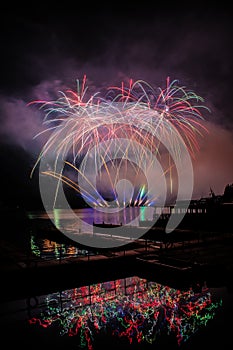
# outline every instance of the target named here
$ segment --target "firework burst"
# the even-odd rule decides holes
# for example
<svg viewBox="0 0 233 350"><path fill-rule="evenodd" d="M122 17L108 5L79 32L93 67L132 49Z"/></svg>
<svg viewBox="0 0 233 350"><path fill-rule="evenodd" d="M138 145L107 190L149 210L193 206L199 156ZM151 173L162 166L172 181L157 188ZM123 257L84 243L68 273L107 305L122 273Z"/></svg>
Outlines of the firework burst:
<svg viewBox="0 0 233 350"><path fill-rule="evenodd" d="M177 80L171 81L167 77L165 89L160 88L156 90L147 82L139 80L134 83L131 79L127 87L123 82L120 87L108 87L104 96L97 92L88 98L87 96L86 75L81 82L77 81L77 91L68 90L60 93L60 97L54 101L34 101L30 104L38 103L45 114L43 123L46 128L35 137L48 133L50 138L45 143L34 167L32 173L42 158L52 152L54 159L53 168L43 171L44 175L50 176L67 185L81 195L88 204L101 207L107 207L113 204L118 207L126 204L133 205L153 205L158 196L148 191L148 184L140 173L147 172L155 166L155 157L163 157L165 148L172 151L172 155L168 157L168 163L163 169L163 175L169 175L171 190L173 185L172 170L177 160L182 157L181 142L184 143L191 157L195 157L199 147L197 136L207 131L202 123L203 119L202 110L209 110L203 104L203 98L188 90L183 86L179 86ZM121 197L116 189L119 181L124 178L129 179L133 188L130 194L125 195L123 187ZM69 175L72 170L80 180L78 182ZM105 186L105 192L97 187L102 182ZM57 164L62 158L64 166L60 169ZM98 181L92 179L90 172L94 174ZM123 140L127 140L126 144Z"/></svg>

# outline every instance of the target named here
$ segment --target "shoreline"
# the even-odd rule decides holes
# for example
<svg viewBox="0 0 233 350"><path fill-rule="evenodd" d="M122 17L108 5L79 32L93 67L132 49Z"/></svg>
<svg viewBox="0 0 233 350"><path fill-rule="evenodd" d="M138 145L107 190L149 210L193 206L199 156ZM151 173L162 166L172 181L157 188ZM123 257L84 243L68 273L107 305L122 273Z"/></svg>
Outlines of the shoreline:
<svg viewBox="0 0 233 350"><path fill-rule="evenodd" d="M232 290L233 260L233 232L218 232L177 229L176 234L179 240L175 240L175 233L169 244L157 242L155 237L151 239L150 235L146 235L146 239L143 238L116 249L100 249L97 255L46 260L33 255L30 246L30 236L34 226L39 227L39 221L29 220L24 211L18 210L13 214L10 210L3 220L8 223L7 234L0 237L0 269L3 279L6 283L6 287L1 289L2 298L13 299L31 292L46 290L74 285L77 280L84 281L108 278L108 269L119 275L130 274L136 275L145 273L160 278L169 283L182 283L187 285L192 278L208 279L212 285L217 284L224 284ZM52 240L59 236L59 240L72 244L72 240L66 237L48 220L41 219L49 227L48 231L43 231L43 236ZM159 234L164 231L164 227L154 229ZM182 240L190 234L191 239ZM182 271L183 266L189 267L189 269ZM76 275L76 280L72 278Z"/></svg>
<svg viewBox="0 0 233 350"><path fill-rule="evenodd" d="M194 280L207 280L208 285L224 285L232 289L233 257L232 251L233 243L233 236L232 238L221 242L211 242L197 245L191 244L185 247L180 246L162 250L155 248L153 242L149 244L145 248L145 242L141 241L121 251L102 251L97 255L93 255L81 257L72 257L59 260L47 260L31 256L27 256L22 250L18 250L8 243L1 241L1 253L5 249L4 254L1 254L2 258L0 268L3 280L7 281L6 287L1 289L1 295L3 299L13 300L25 295L34 294L38 291L40 293L57 289L76 287L77 283L91 282L110 278L111 274L118 278L117 276L143 275L161 280L171 285L178 285L186 287ZM182 265L191 267L188 270L182 268Z"/></svg>

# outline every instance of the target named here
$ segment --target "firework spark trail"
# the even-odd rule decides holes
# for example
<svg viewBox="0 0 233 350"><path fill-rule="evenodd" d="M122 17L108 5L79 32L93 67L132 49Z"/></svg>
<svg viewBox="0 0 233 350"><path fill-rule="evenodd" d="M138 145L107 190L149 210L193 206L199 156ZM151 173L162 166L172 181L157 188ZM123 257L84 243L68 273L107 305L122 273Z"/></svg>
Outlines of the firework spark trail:
<svg viewBox="0 0 233 350"><path fill-rule="evenodd" d="M171 121L177 128L181 128L187 141L192 145L194 141L192 136L200 132L197 127L204 128L198 121L203 119L199 108L208 108L204 106L193 106L190 102L194 99L201 102L204 100L192 92L186 92L184 87L179 87L175 85L178 81L174 80L170 85L167 80L168 85L165 90L159 89L160 93L157 98L155 90L147 83L142 81L135 82L129 89L113 87L109 89L107 96L104 98L99 97L99 93L94 94L86 103L84 99L83 87L81 94L68 90L67 94L60 92L62 96L56 101L35 101L31 103L41 103L41 109L45 109L45 114L44 124L51 124L54 122L62 122L66 120L70 123L70 116L75 125L69 127L71 132L69 136L73 136L72 130L77 127L75 134L77 140L82 139L83 145L87 145L86 134L87 140L94 129L98 131L99 127L108 125L110 126L123 121L127 121L133 133L135 126L143 128L146 120L151 119L148 125L149 131L156 134L156 130L159 126L165 131L168 127L166 120ZM44 152L46 152L50 144L44 146ZM111 93L115 93L115 97L110 99ZM59 131L59 124L53 127ZM115 134L114 128L110 128L110 131ZM150 118L147 117L150 110ZM116 95L117 90L121 92ZM139 93L135 93L139 88ZM42 132L51 130L50 128ZM55 114L55 117L49 118ZM66 123L62 127L66 127Z"/></svg>
<svg viewBox="0 0 233 350"><path fill-rule="evenodd" d="M57 180L56 187L52 186L51 192L47 193L50 184L43 180L39 184L44 205L49 208L51 200L50 195L54 196L53 205L54 209L62 183L67 185L83 198L88 205L97 208L123 207L127 205L140 206L153 206L158 203L163 206L166 198L166 185L165 181L170 182L170 190L172 194L176 178L172 171L176 168L178 180L177 201L182 198L180 184L185 188L188 202L192 195L193 183L193 171L190 156L194 158L199 149L198 138L204 132L209 132L202 124L203 118L201 110L210 110L201 104L204 100L192 91L188 91L184 86L179 86L178 81L167 78L165 88L154 89L151 85L142 80L134 81L130 80L128 87L123 82L120 87L107 87L105 97L98 92L91 96L87 97L86 75L81 84L77 80L77 91L68 90L64 92L60 91L60 97L53 101L34 101L28 104L38 104L45 114L43 123L46 129L34 136L50 135L43 147L31 172L31 177L37 165L41 162L41 174ZM167 225L166 232L171 232L179 223L182 219L182 215L176 218L173 213ZM62 206L68 208L64 192L61 196ZM97 180L102 183L103 188L97 188ZM129 181L123 183L123 195L121 179ZM108 200L109 192L114 198ZM107 188L107 194L103 192Z"/></svg>

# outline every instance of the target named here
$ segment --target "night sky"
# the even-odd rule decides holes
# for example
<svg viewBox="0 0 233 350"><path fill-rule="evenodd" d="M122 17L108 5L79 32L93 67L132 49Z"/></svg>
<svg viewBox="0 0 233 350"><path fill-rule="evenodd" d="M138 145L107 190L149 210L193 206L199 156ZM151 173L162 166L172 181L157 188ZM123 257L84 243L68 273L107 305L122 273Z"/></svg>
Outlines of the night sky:
<svg viewBox="0 0 233 350"><path fill-rule="evenodd" d="M168 76L204 98L205 104L212 112L204 114L205 124L210 132L199 139L200 150L193 161L194 171L194 198L209 195L210 186L218 194L222 194L226 184L233 183L233 125L232 104L233 52L232 48L233 28L232 13L228 7L203 7L194 2L192 9L180 9L174 6L161 7L146 4L116 7L111 6L90 8L74 7L66 3L54 9L36 6L31 10L1 8L0 35L1 48L0 81L0 145L1 171L0 180L2 186L0 204L27 207L37 206L39 194L37 178L30 179L29 174L42 147L41 140L32 138L42 129L41 113L28 107L29 102L36 99L51 99L57 96L57 92L67 88L76 89L76 79L82 79L86 73L90 91L96 92L113 84L118 86L124 81L143 79L154 86L164 87Z"/></svg>

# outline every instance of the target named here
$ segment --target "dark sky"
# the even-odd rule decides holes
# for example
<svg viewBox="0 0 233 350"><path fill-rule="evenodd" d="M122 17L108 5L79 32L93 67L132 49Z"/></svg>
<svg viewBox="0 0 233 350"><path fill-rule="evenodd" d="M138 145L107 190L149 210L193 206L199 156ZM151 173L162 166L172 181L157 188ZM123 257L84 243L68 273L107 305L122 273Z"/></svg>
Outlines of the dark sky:
<svg viewBox="0 0 233 350"><path fill-rule="evenodd" d="M123 81L143 79L154 86L164 86L168 75L171 80L177 79L180 83L204 98L206 106L211 109L211 113L206 113L205 118L209 133L199 140L200 150L194 161L194 174L195 178L194 197L207 196L211 187L218 194L222 194L226 183L233 183L233 125L232 104L233 52L232 47L233 30L232 11L222 3L221 8L194 3L192 8L187 9L183 6L156 6L142 3L133 5L109 6L101 7L90 5L90 9L63 4L63 6L56 5L54 9L44 7L1 9L0 31L1 53L0 76L0 110L1 180L3 187L1 202L26 204L38 194L36 180L29 180L30 170L40 150L41 144L32 138L42 129L40 114L28 108L27 103L34 99L43 99L55 97L57 92L67 88L76 89L76 78L81 80L86 73L90 90L95 92L113 84L118 86Z"/></svg>

